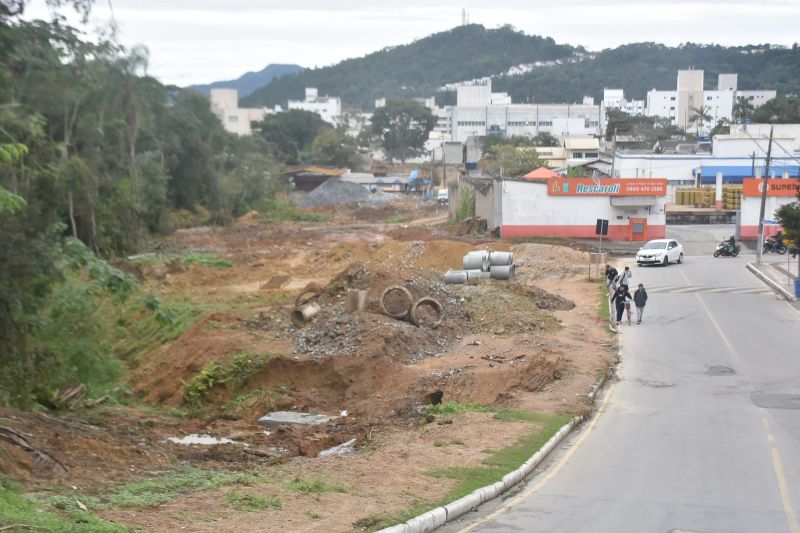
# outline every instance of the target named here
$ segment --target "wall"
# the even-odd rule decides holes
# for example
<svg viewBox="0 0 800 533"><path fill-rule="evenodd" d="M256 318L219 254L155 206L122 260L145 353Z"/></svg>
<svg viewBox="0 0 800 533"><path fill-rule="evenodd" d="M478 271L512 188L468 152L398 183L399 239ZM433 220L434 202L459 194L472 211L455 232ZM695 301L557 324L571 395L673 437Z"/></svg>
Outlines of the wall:
<svg viewBox="0 0 800 533"><path fill-rule="evenodd" d="M501 234L502 238L523 237L534 237L596 238L595 231L596 218L609 219L609 240L629 240L629 218L644 218L648 221L646 239L663 238L665 234L665 201L663 197L655 199L656 204L650 207L644 206L613 207L609 196L586 197L554 196L547 195L547 184L506 180L494 184L502 188L502 219Z"/></svg>
<svg viewBox="0 0 800 533"><path fill-rule="evenodd" d="M758 239L758 232L761 197L742 196L741 209L741 239ZM767 196L765 206L765 220L775 220L775 211L782 205L790 203L797 199L794 197L775 197ZM775 234L779 228L779 225L765 225L765 236L770 236Z"/></svg>

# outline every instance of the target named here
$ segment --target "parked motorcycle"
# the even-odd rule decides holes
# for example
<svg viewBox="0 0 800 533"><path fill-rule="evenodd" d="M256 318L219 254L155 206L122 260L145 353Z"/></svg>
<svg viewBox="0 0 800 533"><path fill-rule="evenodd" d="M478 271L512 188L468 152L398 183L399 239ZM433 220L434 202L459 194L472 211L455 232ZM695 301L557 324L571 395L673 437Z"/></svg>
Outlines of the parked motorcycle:
<svg viewBox="0 0 800 533"><path fill-rule="evenodd" d="M763 253L769 253L774 252L782 255L786 253L788 247L783 243L778 244L775 240L770 238L765 241L763 245Z"/></svg>
<svg viewBox="0 0 800 533"><path fill-rule="evenodd" d="M740 251L740 246L737 242L734 246L733 251L729 251L728 241L723 241L718 244L717 248L713 254L714 257L726 256L729 257L737 257Z"/></svg>

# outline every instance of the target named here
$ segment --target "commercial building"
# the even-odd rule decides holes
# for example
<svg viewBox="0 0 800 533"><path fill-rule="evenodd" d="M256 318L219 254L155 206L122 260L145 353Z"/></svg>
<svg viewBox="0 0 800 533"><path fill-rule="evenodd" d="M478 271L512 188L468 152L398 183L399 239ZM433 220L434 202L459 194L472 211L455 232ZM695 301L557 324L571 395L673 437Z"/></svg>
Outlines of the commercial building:
<svg viewBox="0 0 800 533"><path fill-rule="evenodd" d="M335 126L339 124L342 112L341 100L339 97L323 96L319 96L317 88L307 87L305 90L305 99L301 101L288 101L288 109L304 110L318 114L323 120Z"/></svg>
<svg viewBox="0 0 800 533"><path fill-rule="evenodd" d="M263 120L266 115L272 112L266 108L238 108L238 92L236 89L222 88L216 88L210 90L210 104L212 112L217 115L226 131L240 135L248 135L252 134L251 125L252 122Z"/></svg>
<svg viewBox="0 0 800 533"><path fill-rule="evenodd" d="M666 179L563 178L552 177L545 180L519 180L486 178L462 180L448 185L452 205L456 204L463 187L475 190L476 215L486 219L491 230L498 229L502 238L548 237L579 238L595 238L596 219L609 220L608 238L617 240L640 241L664 237L666 224Z"/></svg>
<svg viewBox="0 0 800 533"><path fill-rule="evenodd" d="M767 194L765 206L765 236L774 235L780 227L775 220L775 213L779 207L797 200L797 195L800 188L800 179L767 179ZM758 237L759 218L763 183L762 179L748 179L743 180L740 235L744 239L754 239Z"/></svg>

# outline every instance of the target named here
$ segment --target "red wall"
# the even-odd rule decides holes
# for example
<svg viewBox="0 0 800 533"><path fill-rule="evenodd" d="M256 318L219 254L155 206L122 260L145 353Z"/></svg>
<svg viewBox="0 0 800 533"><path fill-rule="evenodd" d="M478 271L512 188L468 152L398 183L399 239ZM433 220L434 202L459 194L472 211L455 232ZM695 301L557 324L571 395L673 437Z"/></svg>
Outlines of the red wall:
<svg viewBox="0 0 800 533"><path fill-rule="evenodd" d="M545 237L578 238L599 238L595 233L595 225L504 225L501 229L501 237L506 238ZM609 233L603 239L628 241L630 234L630 225L609 225ZM665 225L647 225L646 230L646 240L665 238Z"/></svg>

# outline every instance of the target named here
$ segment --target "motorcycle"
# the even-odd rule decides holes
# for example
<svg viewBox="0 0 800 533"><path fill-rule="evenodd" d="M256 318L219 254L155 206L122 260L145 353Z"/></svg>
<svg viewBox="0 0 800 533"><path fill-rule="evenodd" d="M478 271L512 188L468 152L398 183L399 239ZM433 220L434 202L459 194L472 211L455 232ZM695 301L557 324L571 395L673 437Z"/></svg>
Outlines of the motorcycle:
<svg viewBox="0 0 800 533"><path fill-rule="evenodd" d="M734 246L733 251L729 251L729 246L727 241L723 241L718 244L717 248L713 254L714 258L722 256L734 257L738 256L740 250L740 246L737 242Z"/></svg>
<svg viewBox="0 0 800 533"><path fill-rule="evenodd" d="M763 247L763 253L775 252L782 255L786 253L788 247L783 243L778 244L774 239L769 239L764 242Z"/></svg>

